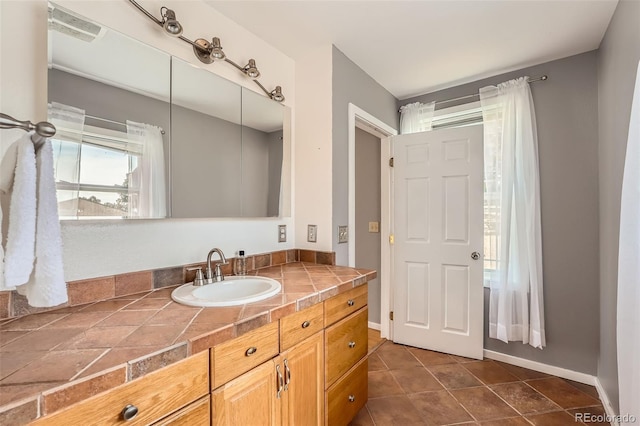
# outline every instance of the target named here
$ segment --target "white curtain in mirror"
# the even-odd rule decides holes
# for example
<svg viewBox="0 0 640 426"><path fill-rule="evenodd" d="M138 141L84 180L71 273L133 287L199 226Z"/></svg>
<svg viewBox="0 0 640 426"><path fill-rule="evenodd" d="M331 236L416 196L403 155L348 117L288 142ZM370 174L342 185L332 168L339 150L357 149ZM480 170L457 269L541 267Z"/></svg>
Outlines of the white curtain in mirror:
<svg viewBox="0 0 640 426"><path fill-rule="evenodd" d="M129 152L142 152L137 158L137 162L128 176L128 215L132 218L166 218L166 186L165 173L164 150L161 129L152 125L127 121L127 132L129 143L137 146L129 148Z"/></svg>
<svg viewBox="0 0 640 426"><path fill-rule="evenodd" d="M401 134L406 134L426 131L430 131L432 128L432 124L435 108L435 102L424 103L417 102L405 105L400 108L400 126Z"/></svg>
<svg viewBox="0 0 640 426"><path fill-rule="evenodd" d="M56 102L51 102L48 106L48 119L56 128L56 136L52 140L55 162L55 180L58 185L57 197L59 204L59 217L64 218L77 218L78 205L80 194L81 149L83 140L85 121L85 110Z"/></svg>
<svg viewBox="0 0 640 426"><path fill-rule="evenodd" d="M542 267L540 200L537 134L534 107L527 76L518 79L480 89L480 96L483 113L485 169L485 203L492 202L498 218L495 231L498 243L496 269L485 275L490 288L489 336L504 341L521 341L537 348L545 346Z"/></svg>

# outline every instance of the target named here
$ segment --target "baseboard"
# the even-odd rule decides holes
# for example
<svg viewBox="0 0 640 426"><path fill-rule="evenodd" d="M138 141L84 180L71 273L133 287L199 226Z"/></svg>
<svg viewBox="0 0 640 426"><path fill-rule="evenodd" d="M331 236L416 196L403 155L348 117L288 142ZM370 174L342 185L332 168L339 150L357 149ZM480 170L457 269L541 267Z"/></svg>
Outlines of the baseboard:
<svg viewBox="0 0 640 426"><path fill-rule="evenodd" d="M596 377L592 375L571 370L521 358L485 349L484 352L484 357L536 371L552 375L592 386L596 386Z"/></svg>
<svg viewBox="0 0 640 426"><path fill-rule="evenodd" d="M618 418L609 398L598 378L599 377L595 377L595 386L604 409L607 416L610 421L612 426L619 426Z"/></svg>
<svg viewBox="0 0 640 426"><path fill-rule="evenodd" d="M370 321L368 323L368 328L380 331L381 329L381 325L379 323L375 323Z"/></svg>

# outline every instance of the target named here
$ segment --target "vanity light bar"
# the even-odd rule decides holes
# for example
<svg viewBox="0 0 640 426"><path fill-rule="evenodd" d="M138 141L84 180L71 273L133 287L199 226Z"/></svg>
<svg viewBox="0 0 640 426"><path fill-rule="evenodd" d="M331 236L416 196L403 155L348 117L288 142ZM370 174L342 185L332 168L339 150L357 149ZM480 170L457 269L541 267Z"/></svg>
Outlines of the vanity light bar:
<svg viewBox="0 0 640 426"><path fill-rule="evenodd" d="M260 76L260 72L257 67L255 59L249 59L247 65L241 66L229 59L223 52L219 37L214 37L211 42L201 38L192 41L182 35L183 26L177 20L174 11L163 6L161 9L162 20L158 19L149 12L134 0L129 0L137 9L143 13L156 24L164 28L165 32L170 35L192 45L196 57L202 62L206 64L210 64L217 60L222 60L232 65L248 77L252 79L269 98L278 102L282 102L286 99L282 93L282 86L276 86L275 90L269 91L257 80Z"/></svg>

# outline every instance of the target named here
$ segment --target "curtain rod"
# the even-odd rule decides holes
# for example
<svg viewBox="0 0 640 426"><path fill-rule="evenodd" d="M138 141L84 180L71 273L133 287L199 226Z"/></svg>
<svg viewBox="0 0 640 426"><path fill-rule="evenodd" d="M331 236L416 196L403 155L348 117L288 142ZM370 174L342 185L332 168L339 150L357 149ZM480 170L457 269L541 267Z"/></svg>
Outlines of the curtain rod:
<svg viewBox="0 0 640 426"><path fill-rule="evenodd" d="M121 122L103 118L86 114L85 113L85 117L92 119L110 123L119 125L124 126L126 126L126 123ZM166 133L164 129L160 127L159 127L163 135Z"/></svg>
<svg viewBox="0 0 640 426"><path fill-rule="evenodd" d="M475 93L477 94L472 94L459 97L445 100L441 100L435 101L435 104L443 103L447 103L462 100L477 97L479 97L479 93ZM548 75L542 75L542 76L528 80L529 83L540 81L544 81L548 79ZM401 109L399 109L398 112L401 112Z"/></svg>
<svg viewBox="0 0 640 426"><path fill-rule="evenodd" d="M46 138L54 136L56 132L55 126L48 122L39 122L35 124L28 120L22 121L14 118L4 113L0 113L0 128L7 129L19 128L28 132L33 130L35 133L30 137L35 146L36 151L44 144Z"/></svg>

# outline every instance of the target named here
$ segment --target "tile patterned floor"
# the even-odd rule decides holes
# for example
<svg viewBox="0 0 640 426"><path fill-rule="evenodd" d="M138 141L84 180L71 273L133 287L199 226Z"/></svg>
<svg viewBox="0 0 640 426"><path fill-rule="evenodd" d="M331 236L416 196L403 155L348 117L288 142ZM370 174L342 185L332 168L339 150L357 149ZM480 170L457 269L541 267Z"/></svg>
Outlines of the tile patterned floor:
<svg viewBox="0 0 640 426"><path fill-rule="evenodd" d="M351 426L368 425L455 425L510 426L528 425L559 426L585 424L575 420L576 413L588 413L592 415L604 415L604 410L594 387L492 360L479 361L395 344L379 337L379 332L369 330L369 401L352 422ZM608 423L588 423L604 425Z"/></svg>

